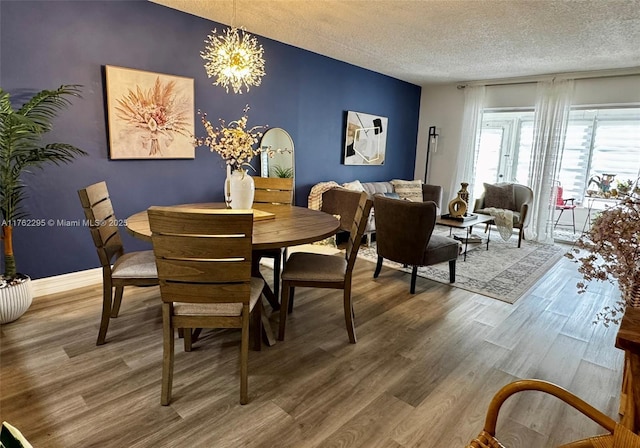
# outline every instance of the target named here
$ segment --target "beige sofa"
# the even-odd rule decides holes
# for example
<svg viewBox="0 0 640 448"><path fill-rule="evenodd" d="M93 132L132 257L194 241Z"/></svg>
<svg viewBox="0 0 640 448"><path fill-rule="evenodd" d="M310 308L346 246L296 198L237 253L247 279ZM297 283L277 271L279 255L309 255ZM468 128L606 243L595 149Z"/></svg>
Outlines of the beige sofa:
<svg viewBox="0 0 640 448"><path fill-rule="evenodd" d="M336 187L323 193L322 198L322 211L336 215L340 215L340 230L349 232L353 221L359 198L359 192L342 187ZM389 181L381 181L379 182L363 182L361 185L371 198L376 194L392 197L396 194L393 184ZM436 203L437 213L440 213L442 201L442 187L433 185L422 184L422 201L432 201ZM375 210L372 209L365 233L369 243L371 235L375 232L375 220L374 216Z"/></svg>

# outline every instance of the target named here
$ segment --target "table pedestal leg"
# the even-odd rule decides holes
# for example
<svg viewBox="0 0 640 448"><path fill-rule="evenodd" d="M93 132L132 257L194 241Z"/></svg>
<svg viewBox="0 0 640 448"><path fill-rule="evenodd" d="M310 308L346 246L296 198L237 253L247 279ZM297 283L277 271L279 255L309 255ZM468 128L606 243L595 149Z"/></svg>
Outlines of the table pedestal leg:
<svg viewBox="0 0 640 448"><path fill-rule="evenodd" d="M258 306L262 306L261 318L262 322L263 336L264 341L267 346L273 346L277 343L270 324L269 318L266 314L262 300L260 300Z"/></svg>
<svg viewBox="0 0 640 448"><path fill-rule="evenodd" d="M263 291L263 293L269 302L269 303L274 311L278 311L280 307L279 301L269 286L267 282L264 278L260 271L259 259L257 260L254 259L252 262L252 276L258 278L265 280L265 285Z"/></svg>
<svg viewBox="0 0 640 448"><path fill-rule="evenodd" d="M273 310L276 311L281 307L275 295L262 275L259 268L259 258L255 256L252 262L252 276L264 280L263 294L267 299ZM269 320L269 317L266 313L266 311L263 307L261 315L264 340L268 346L272 346L276 344L276 339L273 333ZM260 299L260 303L256 306L263 306L262 299Z"/></svg>

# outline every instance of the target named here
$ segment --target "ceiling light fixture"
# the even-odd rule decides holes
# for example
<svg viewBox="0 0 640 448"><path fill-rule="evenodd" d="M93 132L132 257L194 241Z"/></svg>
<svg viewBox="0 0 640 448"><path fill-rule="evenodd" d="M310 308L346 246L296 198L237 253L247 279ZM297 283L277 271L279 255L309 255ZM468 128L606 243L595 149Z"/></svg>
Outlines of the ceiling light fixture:
<svg viewBox="0 0 640 448"><path fill-rule="evenodd" d="M233 89L234 93L242 93L243 84L248 93L250 86L260 86L262 77L265 75L264 68L263 49L255 37L248 33L243 28L237 29L234 25L236 13L236 5L234 0L233 9L233 20L231 26L225 30L223 34L217 35L215 28L205 41L205 49L200 52L201 57L207 61L204 66L209 78L215 77L216 81L212 84L223 86L229 93L229 84Z"/></svg>

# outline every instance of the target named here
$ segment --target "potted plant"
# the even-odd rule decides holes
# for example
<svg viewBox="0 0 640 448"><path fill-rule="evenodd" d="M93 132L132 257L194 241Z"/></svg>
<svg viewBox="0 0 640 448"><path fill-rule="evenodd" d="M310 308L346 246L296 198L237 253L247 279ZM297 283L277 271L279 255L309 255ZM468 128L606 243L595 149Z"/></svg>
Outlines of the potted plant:
<svg viewBox="0 0 640 448"><path fill-rule="evenodd" d="M1 234L4 250L4 273L0 278L0 323L4 324L17 319L28 309L32 300L30 280L28 276L17 272L13 249L13 230L26 222L26 213L21 206L26 196L23 175L33 168L41 168L48 163L69 163L75 156L87 154L82 150L69 144L61 143L42 143L41 139L43 135L52 129L52 121L59 111L69 106L71 98L80 96L80 85L63 85L54 90L44 90L37 93L18 109L12 107L10 95L0 87L0 202Z"/></svg>
<svg viewBox="0 0 640 448"><path fill-rule="evenodd" d="M293 168L291 167L283 167L279 165L275 165L274 167L273 165L273 173L274 177L283 178L293 178Z"/></svg>
<svg viewBox="0 0 640 448"><path fill-rule="evenodd" d="M612 306L606 306L597 316L596 321L602 321L606 327L611 323L619 323L626 307L640 307L640 197L633 195L629 195L621 199L617 205L607 208L598 214L591 224L590 228L577 240L572 251L565 255L579 264L578 270L583 276L586 283L582 281L577 284L579 294L585 292L590 281L616 281L621 291L621 299Z"/></svg>
<svg viewBox="0 0 640 448"><path fill-rule="evenodd" d="M628 195L631 191L634 185L634 181L631 179L629 179L625 181L624 180L620 180L616 181L617 191L619 194L624 195Z"/></svg>

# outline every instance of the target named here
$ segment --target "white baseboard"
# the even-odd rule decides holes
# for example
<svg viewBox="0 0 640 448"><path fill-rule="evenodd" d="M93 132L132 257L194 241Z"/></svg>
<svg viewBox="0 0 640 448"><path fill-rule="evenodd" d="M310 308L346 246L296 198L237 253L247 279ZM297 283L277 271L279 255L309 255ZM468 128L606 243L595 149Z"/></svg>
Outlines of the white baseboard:
<svg viewBox="0 0 640 448"><path fill-rule="evenodd" d="M102 284L102 267L60 275L32 280L33 294L36 297L62 292L69 290L97 284Z"/></svg>

